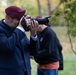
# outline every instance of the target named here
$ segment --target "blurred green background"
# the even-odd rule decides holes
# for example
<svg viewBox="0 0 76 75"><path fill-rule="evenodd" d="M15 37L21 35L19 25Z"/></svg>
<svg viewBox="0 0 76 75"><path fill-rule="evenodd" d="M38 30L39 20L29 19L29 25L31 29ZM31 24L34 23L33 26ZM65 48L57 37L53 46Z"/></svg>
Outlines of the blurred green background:
<svg viewBox="0 0 76 75"><path fill-rule="evenodd" d="M62 49L64 60L64 70L60 71L59 70L59 75L76 75L76 56L71 49L71 47L70 43L67 33L67 30L68 32L67 27L68 21L69 21L70 25L71 23L71 27L72 29L73 27L73 31L71 28L71 31L69 32L74 31L75 33L74 35L76 35L76 21L75 22L76 18L76 8L75 4L76 6L75 2L76 4L76 0L4 0L0 0L0 20L4 18L5 14L4 12L5 8L11 5L16 5L22 8L22 9L26 9L26 14L28 14L32 16L30 17L34 17L38 15L43 16L43 17L46 16L52 15L52 18L50 20L51 27L56 33L63 47L63 51ZM37 65L34 60L31 60L32 71L32 75L36 75L36 71L37 67L36 65ZM70 8L73 10L68 13L70 14L65 14L69 12L67 11L64 12L64 4L66 4L67 3L68 5L66 7L68 10L71 6L75 8ZM76 51L76 37L72 37L73 49L74 47L75 53ZM27 32L26 33L29 39L30 34L31 33ZM66 15L66 19L67 21L65 21L65 17ZM72 3L72 5L69 4L70 3ZM71 20L70 22L69 20L71 19ZM74 1L75 1L74 3L73 1ZM75 13L72 13L73 12Z"/></svg>

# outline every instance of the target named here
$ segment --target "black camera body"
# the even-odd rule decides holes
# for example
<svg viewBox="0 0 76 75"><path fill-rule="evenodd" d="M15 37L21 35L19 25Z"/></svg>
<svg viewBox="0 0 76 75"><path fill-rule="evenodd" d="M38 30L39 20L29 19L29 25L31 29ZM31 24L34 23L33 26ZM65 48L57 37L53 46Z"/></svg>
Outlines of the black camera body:
<svg viewBox="0 0 76 75"><path fill-rule="evenodd" d="M49 23L49 19L48 18L52 17L50 16L42 18L32 18L30 17L31 20L36 20L39 24L43 24L47 25ZM25 31L29 31L30 29L31 28L27 27L26 23L24 18L23 18L21 22L21 25L24 27ZM27 16L23 16L25 17Z"/></svg>

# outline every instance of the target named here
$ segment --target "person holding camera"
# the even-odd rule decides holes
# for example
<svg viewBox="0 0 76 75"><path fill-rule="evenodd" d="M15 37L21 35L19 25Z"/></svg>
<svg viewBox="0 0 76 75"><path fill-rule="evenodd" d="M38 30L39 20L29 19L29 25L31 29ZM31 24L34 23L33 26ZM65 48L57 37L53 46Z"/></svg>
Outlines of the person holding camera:
<svg viewBox="0 0 76 75"><path fill-rule="evenodd" d="M30 50L31 52L30 46L33 47L30 45L35 44L36 44L36 41L30 44L30 42L25 33L26 29L22 26L21 21L22 23L22 18L24 15L26 11L27 10L22 10L22 9L16 6L10 6L6 8L5 11L5 19L1 20L0 23L0 75L31 75L31 71L30 58ZM35 36L38 25L38 22L34 20L33 22L30 20L28 16L27 15L24 19L26 22L26 26L29 27L30 27L30 29L31 35L30 40L34 40L33 39Z"/></svg>
<svg viewBox="0 0 76 75"><path fill-rule="evenodd" d="M48 23L45 24L44 22L43 24L39 24L37 31L37 43L36 47L33 48L35 52L34 56L34 60L38 63L37 68L37 75L58 75L58 70L60 66L59 67L60 63L59 63L61 56L60 58L59 50L62 50L62 47L57 37L55 32L49 27ZM38 18L40 18L39 15Z"/></svg>

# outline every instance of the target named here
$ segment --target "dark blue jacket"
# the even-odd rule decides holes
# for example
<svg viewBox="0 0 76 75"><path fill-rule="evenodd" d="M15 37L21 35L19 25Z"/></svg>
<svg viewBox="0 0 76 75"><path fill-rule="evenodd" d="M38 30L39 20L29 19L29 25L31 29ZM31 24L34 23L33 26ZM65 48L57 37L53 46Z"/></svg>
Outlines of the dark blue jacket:
<svg viewBox="0 0 76 75"><path fill-rule="evenodd" d="M21 30L17 29L14 30L7 26L9 25L6 24L2 21L0 21L0 75L24 75L24 71L27 71L27 75L31 75L30 59L29 44L30 44L28 39L25 34L25 32L24 34Z"/></svg>

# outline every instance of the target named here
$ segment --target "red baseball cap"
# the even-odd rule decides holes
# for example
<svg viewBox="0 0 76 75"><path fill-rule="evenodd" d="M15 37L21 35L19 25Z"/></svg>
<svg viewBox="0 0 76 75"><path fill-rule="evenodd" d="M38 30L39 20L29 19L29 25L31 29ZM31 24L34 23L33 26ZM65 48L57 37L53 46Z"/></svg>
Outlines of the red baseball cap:
<svg viewBox="0 0 76 75"><path fill-rule="evenodd" d="M22 10L22 9L16 6L10 6L5 9L5 13L9 16L13 18L21 19L21 17L25 14L26 10Z"/></svg>

